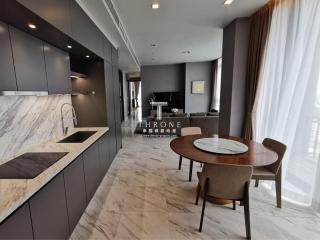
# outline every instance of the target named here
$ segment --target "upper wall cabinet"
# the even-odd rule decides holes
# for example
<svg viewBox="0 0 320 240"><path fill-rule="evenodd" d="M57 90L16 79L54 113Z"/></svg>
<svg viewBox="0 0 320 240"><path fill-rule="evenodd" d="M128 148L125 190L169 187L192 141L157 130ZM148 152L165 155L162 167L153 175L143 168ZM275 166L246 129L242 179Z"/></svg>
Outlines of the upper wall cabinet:
<svg viewBox="0 0 320 240"><path fill-rule="evenodd" d="M0 53L1 51L0 58L0 91L16 91L17 89L16 81L15 76L13 60L8 28L8 26L0 21Z"/></svg>
<svg viewBox="0 0 320 240"><path fill-rule="evenodd" d="M45 20L63 32L70 36L71 36L71 28L70 9L69 0L18 0L18 2L25 6Z"/></svg>
<svg viewBox="0 0 320 240"><path fill-rule="evenodd" d="M117 49L112 46L112 65L117 66L118 66L118 53Z"/></svg>
<svg viewBox="0 0 320 240"><path fill-rule="evenodd" d="M92 21L75 1L73 0L70 1L71 19L72 37L77 41L98 55L103 58L104 57L103 42L103 35L100 31Z"/></svg>
<svg viewBox="0 0 320 240"><path fill-rule="evenodd" d="M44 48L46 68L49 94L71 94L72 91L70 75L70 59L69 54L48 44L45 44Z"/></svg>
<svg viewBox="0 0 320 240"><path fill-rule="evenodd" d="M18 91L48 91L47 85L44 56L43 45L42 41L12 27L9 27L11 38L13 55L16 75Z"/></svg>

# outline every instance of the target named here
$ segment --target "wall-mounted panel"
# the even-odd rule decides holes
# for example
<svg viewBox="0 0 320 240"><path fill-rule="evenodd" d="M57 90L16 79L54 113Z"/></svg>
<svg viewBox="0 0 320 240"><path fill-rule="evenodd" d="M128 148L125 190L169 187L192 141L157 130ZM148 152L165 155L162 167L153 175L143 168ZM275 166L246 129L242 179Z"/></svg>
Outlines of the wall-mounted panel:
<svg viewBox="0 0 320 240"><path fill-rule="evenodd" d="M114 99L114 89L113 76L113 72L112 65L109 63L105 61L104 67L105 75L105 83L107 107L107 123L110 128L115 126L115 118Z"/></svg>

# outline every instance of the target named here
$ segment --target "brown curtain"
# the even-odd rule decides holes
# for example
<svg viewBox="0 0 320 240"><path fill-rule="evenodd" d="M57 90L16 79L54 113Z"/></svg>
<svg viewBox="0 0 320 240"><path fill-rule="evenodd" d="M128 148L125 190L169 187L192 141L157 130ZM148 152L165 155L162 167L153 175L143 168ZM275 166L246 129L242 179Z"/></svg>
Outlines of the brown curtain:
<svg viewBox="0 0 320 240"><path fill-rule="evenodd" d="M264 53L265 46L269 31L271 20L272 13L274 6L275 1L271 1L264 6L254 14L252 16L249 42L248 57L247 61L246 84L246 113L242 136L243 138L248 139L253 139L253 115L254 105L256 97L259 78L260 69Z"/></svg>
<svg viewBox="0 0 320 240"><path fill-rule="evenodd" d="M217 59L212 62L212 78L211 95L210 107L209 111L216 110L217 103L216 94L217 81L218 73L218 59Z"/></svg>

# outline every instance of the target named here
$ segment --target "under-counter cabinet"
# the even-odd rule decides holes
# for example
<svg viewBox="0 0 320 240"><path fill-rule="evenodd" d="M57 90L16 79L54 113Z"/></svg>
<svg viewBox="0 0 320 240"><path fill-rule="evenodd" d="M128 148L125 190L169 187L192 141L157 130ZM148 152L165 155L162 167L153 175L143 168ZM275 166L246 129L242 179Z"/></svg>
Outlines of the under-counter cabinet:
<svg viewBox="0 0 320 240"><path fill-rule="evenodd" d="M89 203L97 188L99 184L101 179L101 175L99 174L101 171L101 166L99 156L99 147L98 143L95 143L86 150L83 154L84 171L85 177L85 185L86 189L87 203Z"/></svg>
<svg viewBox="0 0 320 240"><path fill-rule="evenodd" d="M105 135L100 138L98 144L99 142L99 149L101 168L101 172L102 178L103 178L109 168L110 164L109 157L109 145L108 143L109 133L108 131Z"/></svg>
<svg viewBox="0 0 320 240"><path fill-rule="evenodd" d="M72 90L70 75L71 72L70 67L70 58L68 53L61 50L50 45L45 43L44 45L44 49L46 68L46 72L48 84L48 88L49 94L71 94Z"/></svg>
<svg viewBox="0 0 320 240"><path fill-rule="evenodd" d="M60 173L29 200L30 208L34 237L36 239L67 239L70 233L69 228L65 190L63 174Z"/></svg>
<svg viewBox="0 0 320 240"><path fill-rule="evenodd" d="M70 234L77 224L83 213L87 205L86 202L86 193L85 189L84 170L83 165L82 154L63 171L64 178L67 204L69 223Z"/></svg>
<svg viewBox="0 0 320 240"><path fill-rule="evenodd" d="M17 83L18 91L48 91L46 76L44 54L42 41L28 34L10 26L9 28L11 39L13 55Z"/></svg>
<svg viewBox="0 0 320 240"><path fill-rule="evenodd" d="M3 222L0 225L0 239L32 239L33 237L32 227L30 215L29 207L28 203L25 203L9 217Z"/></svg>
<svg viewBox="0 0 320 240"><path fill-rule="evenodd" d="M15 76L13 60L11 47L9 34L8 25L4 23L0 22L0 53L1 51L0 58L0 91L15 91L17 90L17 86Z"/></svg>

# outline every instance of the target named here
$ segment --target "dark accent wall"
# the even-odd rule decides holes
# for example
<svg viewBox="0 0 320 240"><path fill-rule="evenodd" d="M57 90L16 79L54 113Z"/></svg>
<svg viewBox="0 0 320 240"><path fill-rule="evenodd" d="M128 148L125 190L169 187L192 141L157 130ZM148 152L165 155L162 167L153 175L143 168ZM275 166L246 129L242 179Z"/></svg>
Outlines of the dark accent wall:
<svg viewBox="0 0 320 240"><path fill-rule="evenodd" d="M194 63L186 63L185 87L185 112L188 113L201 112L205 112L209 111L211 101L212 83L212 62L196 62ZM192 94L192 81L197 80L205 81L205 90L204 94Z"/></svg>
<svg viewBox="0 0 320 240"><path fill-rule="evenodd" d="M222 73L221 87L220 106L219 134L226 135L239 136L241 135L245 112L245 99L246 77L247 55L250 30L250 18L238 18L224 28L223 39Z"/></svg>
<svg viewBox="0 0 320 240"><path fill-rule="evenodd" d="M185 64L173 64L171 65L144 66L141 69L141 86L142 95L141 93L142 99L142 113L143 117L149 116L150 106L148 100L153 92L179 92L184 93L185 89ZM184 103L184 94L181 94L183 99L180 100Z"/></svg>

